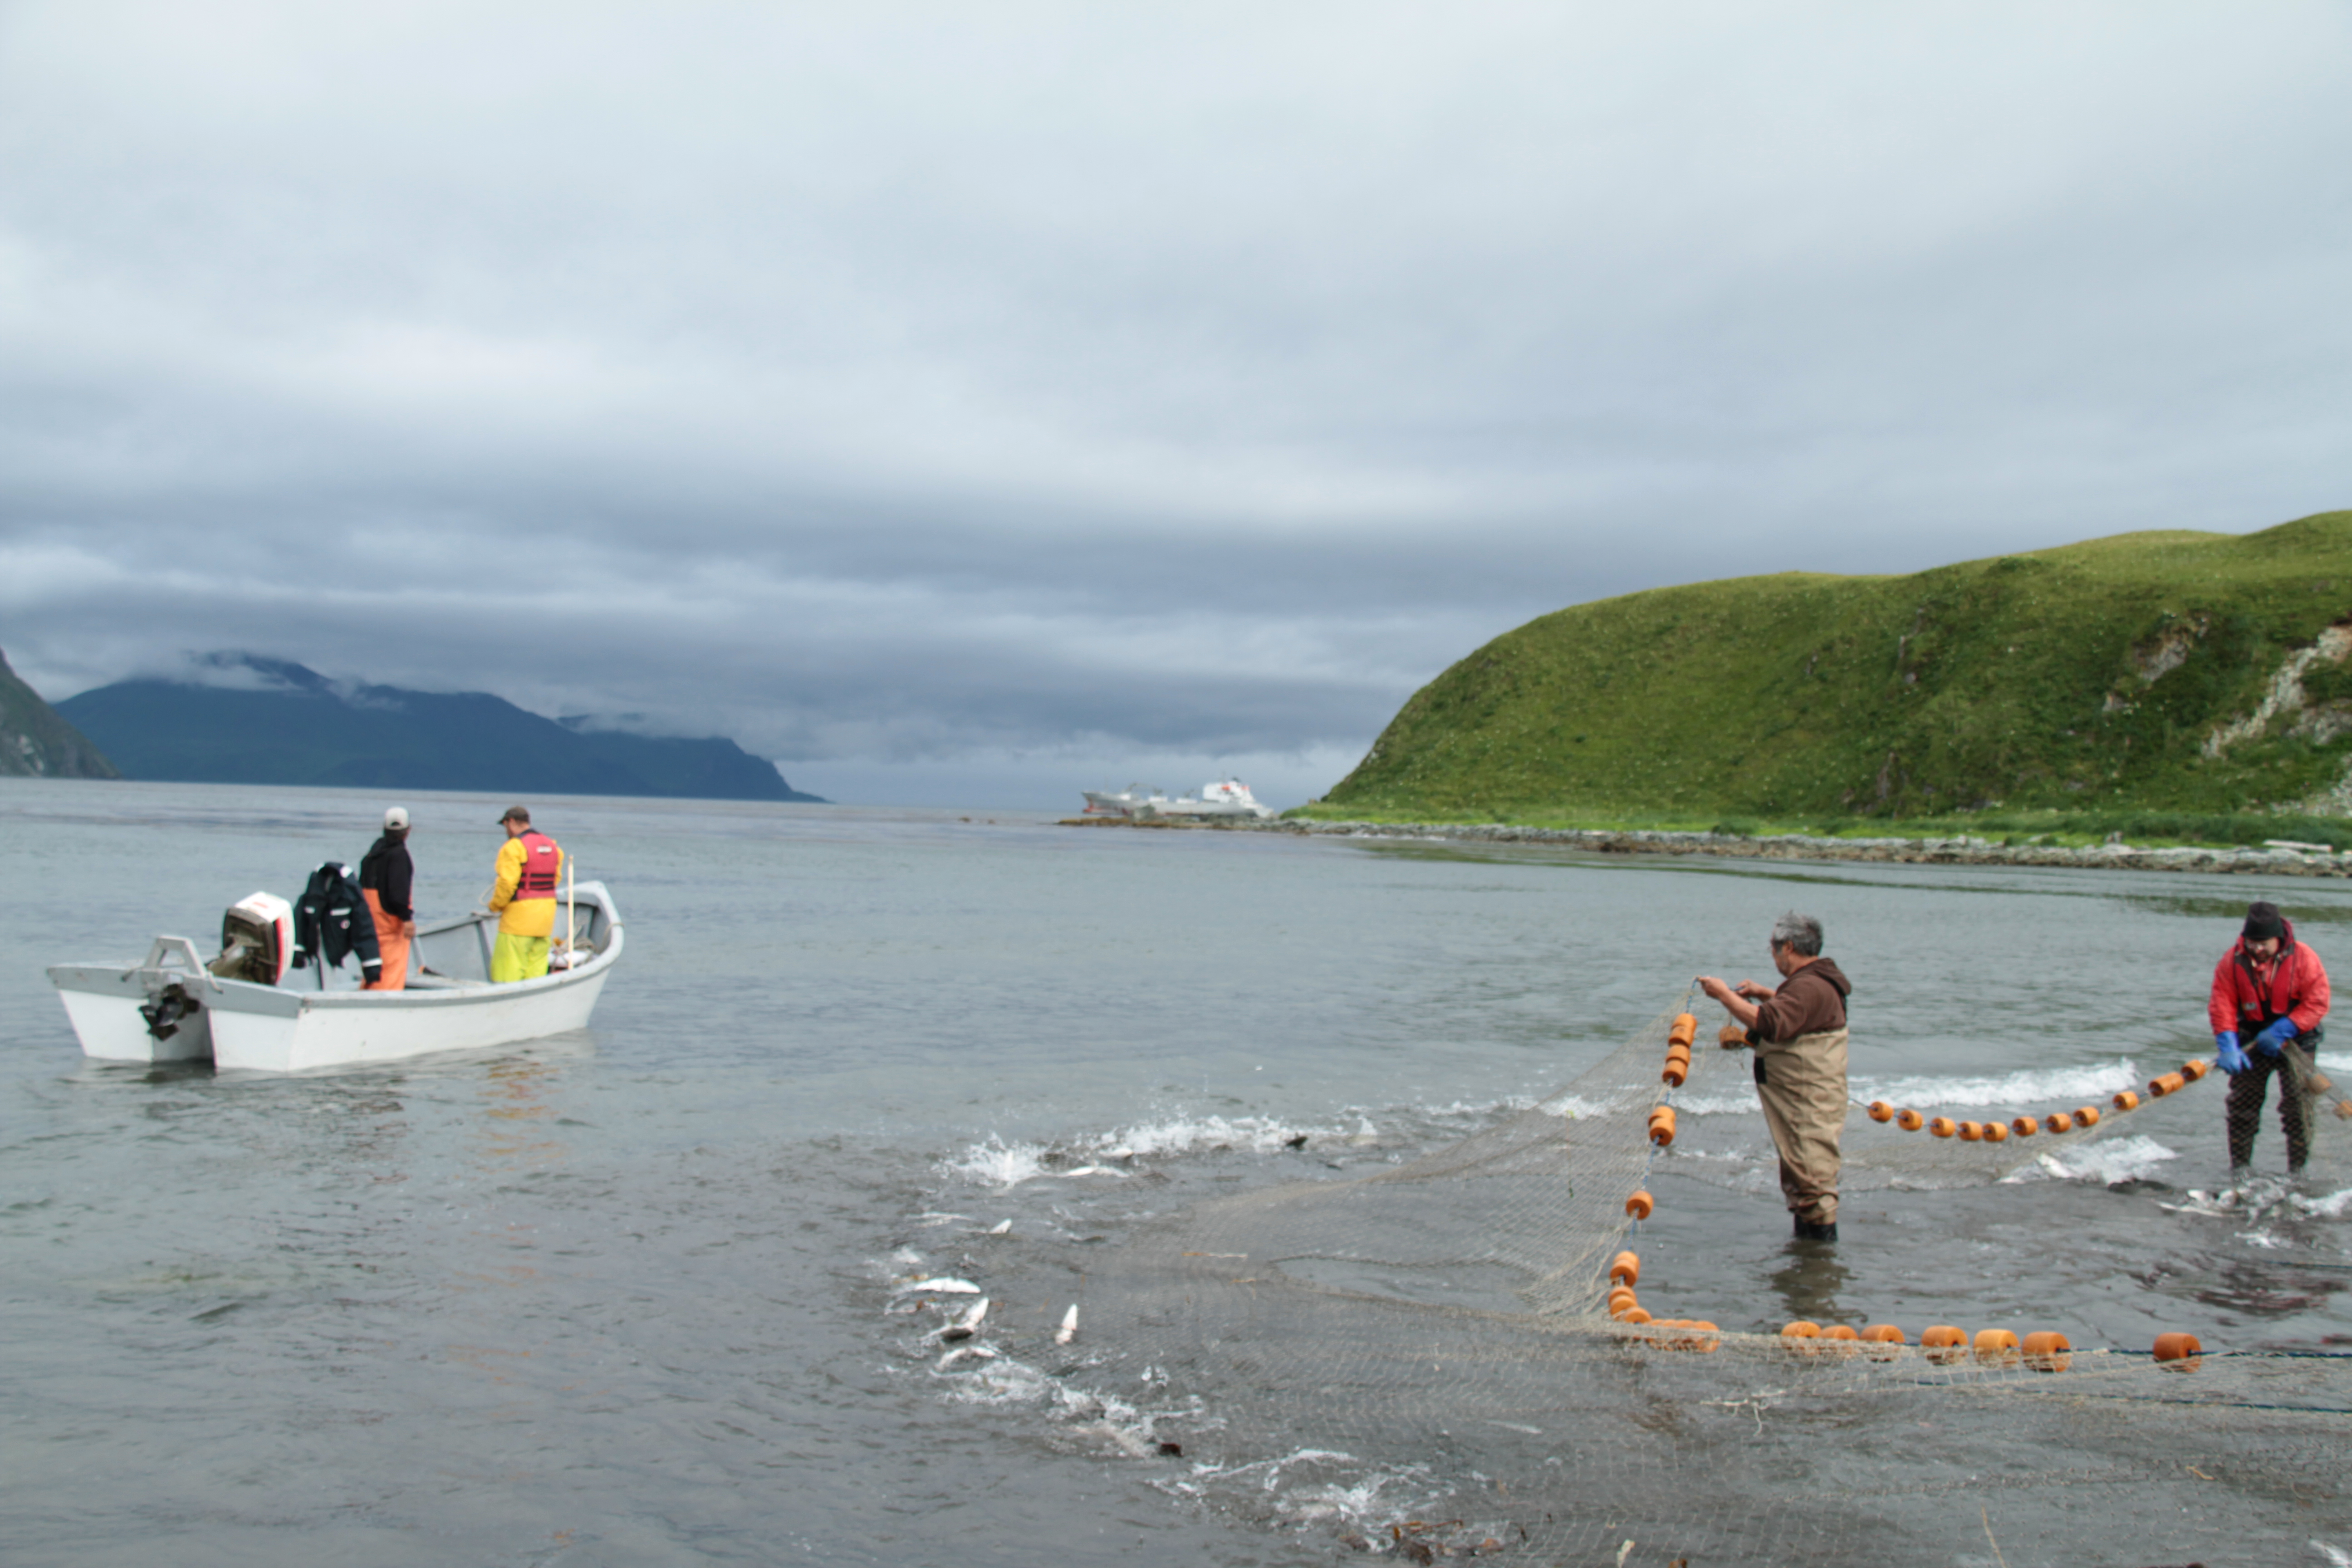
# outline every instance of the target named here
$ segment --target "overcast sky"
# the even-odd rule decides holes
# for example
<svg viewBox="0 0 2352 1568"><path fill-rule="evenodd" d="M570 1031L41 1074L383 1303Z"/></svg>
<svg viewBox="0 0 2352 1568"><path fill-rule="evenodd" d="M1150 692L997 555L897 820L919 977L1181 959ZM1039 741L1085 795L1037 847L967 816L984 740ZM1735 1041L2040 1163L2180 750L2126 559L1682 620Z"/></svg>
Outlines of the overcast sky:
<svg viewBox="0 0 2352 1568"><path fill-rule="evenodd" d="M1049 806L1137 777L1181 790L1230 769L1286 806L1336 783L1410 692L1487 638L1561 605L1672 583L1787 569L1886 573L2142 528L2250 531L2352 500L2352 10L2342 5L1822 5L1238 4L129 4L0 0L0 648L51 699L221 647L297 659L337 678L496 693L543 712L640 712L779 758L793 784L849 800Z"/></svg>

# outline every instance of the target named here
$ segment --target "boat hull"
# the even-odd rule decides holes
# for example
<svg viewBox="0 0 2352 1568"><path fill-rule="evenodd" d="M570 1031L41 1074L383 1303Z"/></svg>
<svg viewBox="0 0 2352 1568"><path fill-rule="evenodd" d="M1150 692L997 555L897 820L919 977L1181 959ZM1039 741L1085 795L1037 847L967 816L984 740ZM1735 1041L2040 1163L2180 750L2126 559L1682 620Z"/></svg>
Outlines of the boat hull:
<svg viewBox="0 0 2352 1568"><path fill-rule="evenodd" d="M579 973L504 985L453 991L301 994L231 983L235 991L212 1008L212 1056L215 1068L288 1072L396 1061L440 1052L497 1047L586 1027L610 966L600 963Z"/></svg>
<svg viewBox="0 0 2352 1568"><path fill-rule="evenodd" d="M99 1060L141 1063L202 1061L211 1055L209 1001L220 984L206 973L194 943L184 937L157 937L143 962L130 965L60 965L47 971L87 1056Z"/></svg>
<svg viewBox="0 0 2352 1568"><path fill-rule="evenodd" d="M97 1060L145 1063L207 1060L213 1055L208 1007L180 1020L169 1037L156 1038L141 1009L150 999L136 984L136 971L128 972L129 983L119 988L108 984L109 972L90 968L71 989L60 984L59 995L86 1055Z"/></svg>

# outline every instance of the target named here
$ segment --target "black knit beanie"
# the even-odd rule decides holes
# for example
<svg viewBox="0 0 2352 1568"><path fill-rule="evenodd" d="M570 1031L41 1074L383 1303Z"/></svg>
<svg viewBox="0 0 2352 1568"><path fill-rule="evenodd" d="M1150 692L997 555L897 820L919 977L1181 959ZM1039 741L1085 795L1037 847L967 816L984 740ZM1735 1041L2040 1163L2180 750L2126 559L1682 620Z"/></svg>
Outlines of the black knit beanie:
<svg viewBox="0 0 2352 1568"><path fill-rule="evenodd" d="M2280 911L2274 904L2263 900L2250 904L2242 931L2242 938L2254 942L2282 937L2284 933L2284 921Z"/></svg>

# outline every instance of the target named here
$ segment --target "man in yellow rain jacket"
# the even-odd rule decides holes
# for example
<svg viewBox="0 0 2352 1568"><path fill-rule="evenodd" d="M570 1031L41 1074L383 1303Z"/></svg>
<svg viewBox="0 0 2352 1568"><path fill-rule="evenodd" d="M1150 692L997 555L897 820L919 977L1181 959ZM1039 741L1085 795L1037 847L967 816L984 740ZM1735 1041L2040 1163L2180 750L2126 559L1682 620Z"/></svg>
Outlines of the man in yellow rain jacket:
<svg viewBox="0 0 2352 1568"><path fill-rule="evenodd" d="M554 840L531 829L529 810L515 805L500 819L509 838L499 852L489 909L500 915L499 929L493 952L490 979L495 983L509 983L542 977L548 973L550 945L563 862L563 853Z"/></svg>

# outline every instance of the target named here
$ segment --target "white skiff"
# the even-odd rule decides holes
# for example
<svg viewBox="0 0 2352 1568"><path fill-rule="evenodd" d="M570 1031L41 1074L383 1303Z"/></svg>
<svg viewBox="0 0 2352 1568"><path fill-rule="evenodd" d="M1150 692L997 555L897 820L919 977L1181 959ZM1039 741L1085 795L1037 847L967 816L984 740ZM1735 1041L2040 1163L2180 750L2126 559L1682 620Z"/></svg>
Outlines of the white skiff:
<svg viewBox="0 0 2352 1568"><path fill-rule="evenodd" d="M279 985L215 976L186 937L159 936L137 964L66 964L48 970L87 1057L110 1061L155 1062L211 1059L216 1068L289 1071L398 1060L442 1051L499 1046L584 1027L624 942L623 921L602 882L581 882L573 890L577 921L568 964L540 979L495 986L487 979L498 916L479 912L421 927L412 947L407 990L394 992L316 987L355 984L352 977L313 968L289 971Z"/></svg>

